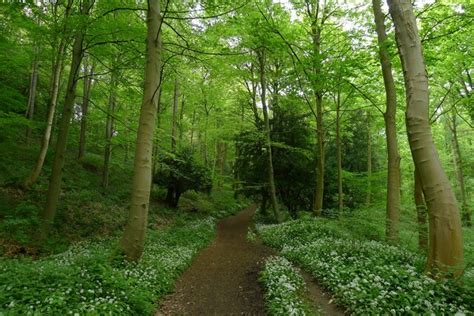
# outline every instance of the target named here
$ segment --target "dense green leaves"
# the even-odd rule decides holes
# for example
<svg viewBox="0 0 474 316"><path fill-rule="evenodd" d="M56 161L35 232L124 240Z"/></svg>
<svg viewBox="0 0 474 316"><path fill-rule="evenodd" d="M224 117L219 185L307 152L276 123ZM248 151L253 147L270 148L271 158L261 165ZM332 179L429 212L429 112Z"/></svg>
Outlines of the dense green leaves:
<svg viewBox="0 0 474 316"><path fill-rule="evenodd" d="M158 161L159 167L159 171L154 175L153 182L168 189L167 198L168 205L177 208L180 196L188 190L192 190L210 193L212 186L212 180L210 176L210 171L204 166L195 161L192 150L185 148L178 152L165 155Z"/></svg>

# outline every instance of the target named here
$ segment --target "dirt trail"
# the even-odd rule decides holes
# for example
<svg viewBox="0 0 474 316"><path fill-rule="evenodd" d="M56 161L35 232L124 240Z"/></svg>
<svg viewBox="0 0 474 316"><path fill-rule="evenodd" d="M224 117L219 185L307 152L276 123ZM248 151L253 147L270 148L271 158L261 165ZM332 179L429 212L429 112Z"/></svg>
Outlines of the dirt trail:
<svg viewBox="0 0 474 316"><path fill-rule="evenodd" d="M185 271L177 282L173 293L164 299L156 316L169 315L265 315L263 291L258 281L258 274L261 270L265 258L275 252L258 242L250 243L245 239L256 207L251 206L236 215L220 221L217 227L217 235L213 243L207 248L199 253L189 268ZM314 310L323 315L344 316L343 310L329 302L330 295L326 294L308 273L301 271L307 285L307 297Z"/></svg>
<svg viewBox="0 0 474 316"><path fill-rule="evenodd" d="M345 315L344 309L336 305L330 303L330 295L324 291L313 277L308 273L300 269L301 274L306 282L307 291L306 295L311 307L320 315L337 316L341 316Z"/></svg>
<svg viewBox="0 0 474 316"><path fill-rule="evenodd" d="M165 298L160 309L155 315L265 315L263 291L258 283L258 275L264 260L271 252L267 247L257 243L251 243L246 240L247 231L256 207L252 206L238 214L229 218L221 220L218 225L216 238L212 245L200 252L189 269L185 271L176 284L174 293Z"/></svg>

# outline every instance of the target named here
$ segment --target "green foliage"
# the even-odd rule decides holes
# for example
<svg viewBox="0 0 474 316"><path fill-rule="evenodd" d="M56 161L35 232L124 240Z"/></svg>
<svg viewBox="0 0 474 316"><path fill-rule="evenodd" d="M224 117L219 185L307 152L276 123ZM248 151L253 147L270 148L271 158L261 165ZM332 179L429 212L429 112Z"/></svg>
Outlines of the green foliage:
<svg viewBox="0 0 474 316"><path fill-rule="evenodd" d="M180 210L191 212L196 212L218 218L223 218L232 215L246 207L249 203L249 201L242 199L236 199L232 190L224 188L215 189L209 194L193 191L189 191L183 194L180 204Z"/></svg>
<svg viewBox="0 0 474 316"><path fill-rule="evenodd" d="M159 161L160 166L159 171L154 175L153 182L168 189L167 198L168 204L173 207L177 207L181 194L189 190L192 190L210 193L212 186L212 180L210 176L210 171L204 166L200 164L194 159L192 150L188 148L183 148L175 154L166 154L161 157Z"/></svg>
<svg viewBox="0 0 474 316"><path fill-rule="evenodd" d="M279 201L289 210L291 215L295 218L297 210L310 209L314 187L314 159L311 149L313 145L310 139L310 130L307 116L299 114L289 105L276 108L271 123L273 127L271 132L273 164L276 189ZM239 191L249 197L256 198L261 201L266 199L269 194L266 184L268 176L267 157L265 152L263 135L257 131L244 131L236 138L238 156L236 157L235 170L244 185Z"/></svg>
<svg viewBox="0 0 474 316"><path fill-rule="evenodd" d="M0 144L0 148L5 156L0 161L0 184L9 186L0 188L0 239L3 241L0 246L0 252L9 256L21 254L38 254L57 253L67 249L69 243L84 239L115 235L125 224L127 211L126 207L129 197L130 169L126 166L112 165L111 170L110 190L105 190L100 187L100 174L102 170L102 161L100 156L90 153L86 155L83 161L79 162L69 155L66 162L62 198L53 227L51 238L43 245L39 249L33 238L38 226L38 215L44 206L46 192L49 180L42 176L31 190L25 191L17 188L16 184L24 179L35 157L35 150L8 143ZM45 167L44 173L49 174L49 160ZM10 168L14 160L17 167Z"/></svg>
<svg viewBox="0 0 474 316"><path fill-rule="evenodd" d="M285 258L277 256L273 256L266 259L264 267L260 275L260 279L265 289L265 299L267 309L270 315L305 315L312 314L309 309L302 296L306 288L304 280L295 267Z"/></svg>
<svg viewBox="0 0 474 316"><path fill-rule="evenodd" d="M258 226L258 230L264 242L281 250L282 255L307 270L335 295L336 301L355 314L396 314L411 313L420 314L433 313L448 314L472 312L473 300L472 293L452 281L432 279L423 272L425 258L415 253L380 242L354 239L344 231L327 224L327 220L306 218L277 225Z"/></svg>
<svg viewBox="0 0 474 316"><path fill-rule="evenodd" d="M110 314L133 315L150 315L154 310L156 301L171 290L175 280L190 263L197 251L208 244L214 236L214 222L210 219L203 220L187 220L159 230L149 230L144 255L139 264L118 262L109 260L115 251L117 240L113 238L97 242L84 242L76 245L64 253L35 261L27 259L0 259L0 313L13 314Z"/></svg>

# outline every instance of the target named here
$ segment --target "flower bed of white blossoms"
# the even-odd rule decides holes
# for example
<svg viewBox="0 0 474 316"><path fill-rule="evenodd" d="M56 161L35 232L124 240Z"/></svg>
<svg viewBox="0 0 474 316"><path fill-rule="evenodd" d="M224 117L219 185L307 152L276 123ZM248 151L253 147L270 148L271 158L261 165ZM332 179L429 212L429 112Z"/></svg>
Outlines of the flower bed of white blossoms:
<svg viewBox="0 0 474 316"><path fill-rule="evenodd" d="M466 314L473 312L472 296L460 287L449 281L436 281L422 273L424 258L414 253L379 242L352 239L346 234L329 225L324 220L307 218L276 225L257 226L259 234L265 243L280 250L281 255L296 263L309 272L333 293L335 301L352 313L361 315L372 314Z"/></svg>
<svg viewBox="0 0 474 316"><path fill-rule="evenodd" d="M64 253L35 261L24 259L1 259L0 264L0 315L40 315L82 315L86 314L103 315L149 315L153 313L157 300L170 291L176 279L189 264L196 253L213 239L215 226L212 218L181 223L162 230L149 230L143 257L138 264L125 263L121 260L113 260L118 239L111 239L93 243L85 242L76 245Z"/></svg>
<svg viewBox="0 0 474 316"><path fill-rule="evenodd" d="M307 315L308 308L302 298L302 294L305 289L305 283L303 278L287 259L279 256L273 256L266 259L264 268L260 274L260 279L265 289L265 302L267 310L270 315Z"/></svg>

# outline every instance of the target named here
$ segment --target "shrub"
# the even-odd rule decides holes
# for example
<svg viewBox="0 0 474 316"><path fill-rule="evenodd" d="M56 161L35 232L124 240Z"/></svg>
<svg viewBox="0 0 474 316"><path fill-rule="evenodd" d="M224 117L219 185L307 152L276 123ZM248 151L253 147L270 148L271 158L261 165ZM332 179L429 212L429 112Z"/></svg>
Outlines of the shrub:
<svg viewBox="0 0 474 316"><path fill-rule="evenodd" d="M168 189L166 200L170 207L177 207L181 195L188 190L202 191L203 192L210 193L212 185L212 181L209 170L204 166L200 164L194 159L192 150L188 148L185 148L175 154L167 154L161 157L160 158L160 169L157 174L154 175L153 182Z"/></svg>

